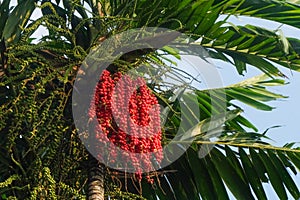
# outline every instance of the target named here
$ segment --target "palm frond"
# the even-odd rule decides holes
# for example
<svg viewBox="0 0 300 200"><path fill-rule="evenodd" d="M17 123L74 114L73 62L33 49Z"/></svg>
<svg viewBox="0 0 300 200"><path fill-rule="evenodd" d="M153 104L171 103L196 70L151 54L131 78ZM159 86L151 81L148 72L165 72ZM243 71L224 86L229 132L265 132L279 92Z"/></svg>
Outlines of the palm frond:
<svg viewBox="0 0 300 200"><path fill-rule="evenodd" d="M228 191L224 188L228 188L235 197L242 200L246 197L249 199L267 199L266 192L263 183L270 183L273 187L279 198L287 199L287 191L295 198L299 198L300 194L294 180L290 174L289 168L296 174L295 168L298 166L300 150L283 147L275 147L267 143L268 137L265 136L266 132L262 133L247 132L241 126L252 127L252 124L242 117L239 112L233 112L228 110L228 114L232 112L232 117L225 118L226 125L224 129L221 128L223 123L218 123L218 118L210 119L208 116L191 130L186 132L182 138L190 137L194 137L194 144L188 149L186 153L164 170L175 170L175 173L167 173L161 177L157 183L157 189L149 189L147 195L150 199L157 195L159 198L163 198L167 194L175 199L188 198L200 199L199 194L203 199L222 198L226 199L229 196ZM281 85L285 83L279 79L271 79L266 75L262 75L225 87L224 90L213 89L214 92L202 91L197 91L203 102L199 104L206 105L211 105L210 99L218 98L218 92L225 92L228 107L232 106L231 100L238 100L252 105L256 108L264 110L272 110L269 106L259 102L267 102L280 98L284 98L284 96L268 91L263 85ZM209 131L218 127L218 131L224 133L217 135L209 135ZM208 155L203 158L200 153L203 148L208 148ZM217 142L209 141L210 136L219 138ZM173 118L168 119L174 122ZM239 96L234 96L234 94L239 94ZM208 126L213 129L207 129ZM150 198L151 194L155 195ZM208 106L208 110L212 111ZM178 123L172 124L176 126Z"/></svg>
<svg viewBox="0 0 300 200"><path fill-rule="evenodd" d="M223 13L231 15L231 14L238 15L242 15L260 18L278 22L280 23L289 25L300 29L299 20L300 8L299 4L295 4L293 0L270 0L272 1L264 0L254 0L256 1L249 0L239 1L229 0L228 3L231 6L227 6L223 11ZM217 4L225 1L216 0L214 4Z"/></svg>
<svg viewBox="0 0 300 200"><path fill-rule="evenodd" d="M203 38L199 44L208 48L211 53L210 55L220 60L220 55L222 55L221 59L234 64L239 74L243 74L247 69L247 64L255 67L267 74L271 76L274 75L282 75L275 63L293 70L300 70L299 56L295 49L298 49L298 41L294 39L289 39L285 38L273 31L271 31L261 28L249 25L243 26L226 25L226 22L221 22L214 25Z"/></svg>
<svg viewBox="0 0 300 200"><path fill-rule="evenodd" d="M241 147L235 148L225 145L225 149L217 147L210 151L209 155L204 158L199 158L197 150L190 148L181 158L171 165L168 169L179 170L173 173L168 173L160 177L160 182L156 182L157 186L156 189L150 189L146 196L157 196L164 199L167 193L171 193L167 197L175 197L171 199L189 198L200 199L199 195L204 199L214 199L218 198L229 199L229 195L225 188L227 187L236 198L241 199L247 198L248 199L267 199L266 192L263 183L270 183L280 199L287 199L287 191L292 197L296 199L300 198L300 193L289 172L288 168L294 168L300 162L300 151L295 149L278 148L277 150L267 148L273 146L249 147Z"/></svg>

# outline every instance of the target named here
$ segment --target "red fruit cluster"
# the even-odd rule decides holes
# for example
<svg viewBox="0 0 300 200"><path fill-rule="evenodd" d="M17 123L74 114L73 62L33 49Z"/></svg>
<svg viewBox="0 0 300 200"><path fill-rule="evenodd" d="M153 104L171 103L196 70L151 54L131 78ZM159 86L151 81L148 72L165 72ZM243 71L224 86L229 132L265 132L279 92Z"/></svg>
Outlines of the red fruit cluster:
<svg viewBox="0 0 300 200"><path fill-rule="evenodd" d="M96 117L98 124L96 127L96 134L95 138L97 141L99 152L108 151L105 155L109 157L104 159L100 152L98 157L113 163L117 160L127 163L136 173L136 178L142 179L142 171L153 171L153 163L157 164L160 163L163 157L162 152L160 118L160 108L156 97L147 86L145 80L140 77L134 80L130 76L119 73L111 74L108 70L104 70L96 87L89 115L92 118Z"/></svg>

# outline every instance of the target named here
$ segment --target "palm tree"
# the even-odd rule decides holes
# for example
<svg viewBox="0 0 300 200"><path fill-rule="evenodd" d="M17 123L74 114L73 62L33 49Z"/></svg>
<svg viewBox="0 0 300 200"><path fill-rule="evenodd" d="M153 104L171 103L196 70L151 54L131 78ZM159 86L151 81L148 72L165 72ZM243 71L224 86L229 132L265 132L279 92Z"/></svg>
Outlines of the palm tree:
<svg viewBox="0 0 300 200"><path fill-rule="evenodd" d="M87 0L79 1L34 1L20 0L15 8L10 8L8 0L2 0L0 7L1 60L0 71L0 135L1 139L0 164L0 184L1 198L62 199L84 199L85 194L91 199L105 199L103 195L113 198L134 199L229 199L228 190L238 199L267 199L263 183L269 183L274 189L280 199L287 199L287 191L295 199L300 197L298 188L290 174L297 174L300 167L300 150L289 145L278 148L267 143L265 133L259 133L256 127L242 115L242 109L234 102L239 101L260 110L270 111L274 109L266 103L284 96L270 92L268 86L284 85L285 75L279 70L284 67L296 71L300 70L299 40L295 38L287 38L277 32L254 25L236 26L226 20L234 14L266 19L299 28L299 20L300 6L291 1L241 0L189 0L177 1L173 0L135 1L130 0L92 1ZM246 73L246 69L252 67L259 69L264 75L222 88L201 90L196 88L194 92L201 114L200 121L194 128L193 143L182 156L170 165L153 174L155 184L149 184L146 180L136 181L129 173L122 173L103 167L90 156L78 137L72 116L72 108L71 95L76 74L86 55L109 38L123 31L142 27L160 27L180 31L196 41L190 45L204 48L213 59L229 63L235 67L240 75ZM161 52L154 49L132 52L122 58L128 64L134 65L136 60L156 66L165 66L166 62ZM164 101L172 110L166 119L165 138L166 143L174 137L180 121L180 105L168 101ZM214 117L213 104L216 99L225 104L226 117L220 122ZM32 39L32 34L43 25L49 32L38 41ZM162 49L165 54L169 54L175 58L179 56L176 47ZM205 145L214 145L205 157L199 157L198 153ZM28 19L34 10L42 10L42 17L33 21ZM211 142L207 133L213 129L217 129L218 141ZM170 94L153 89L158 99L165 100ZM225 16L225 20L220 20L220 15ZM225 113L219 112L220 117Z"/></svg>

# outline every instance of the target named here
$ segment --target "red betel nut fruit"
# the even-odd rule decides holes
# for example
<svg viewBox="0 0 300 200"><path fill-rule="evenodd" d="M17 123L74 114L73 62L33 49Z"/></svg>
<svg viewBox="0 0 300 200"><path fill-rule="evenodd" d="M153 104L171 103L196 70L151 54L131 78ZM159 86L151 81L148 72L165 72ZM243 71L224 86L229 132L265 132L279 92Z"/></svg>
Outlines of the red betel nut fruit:
<svg viewBox="0 0 300 200"><path fill-rule="evenodd" d="M104 70L95 89L94 97L92 98L91 107L89 114L90 118L96 118L97 122L95 138L97 142L97 147L99 159L103 157L102 151L108 151L106 154L109 158L108 162L115 163L118 158L124 163L128 163L128 168L132 168L136 173L135 177L141 181L141 171L148 172L153 170L153 164L159 164L163 158L161 141L162 135L160 121L160 109L157 98L147 86L145 80L140 77L136 79L132 79L129 75L123 75L119 72L112 74L108 71ZM116 147L122 150L116 152Z"/></svg>

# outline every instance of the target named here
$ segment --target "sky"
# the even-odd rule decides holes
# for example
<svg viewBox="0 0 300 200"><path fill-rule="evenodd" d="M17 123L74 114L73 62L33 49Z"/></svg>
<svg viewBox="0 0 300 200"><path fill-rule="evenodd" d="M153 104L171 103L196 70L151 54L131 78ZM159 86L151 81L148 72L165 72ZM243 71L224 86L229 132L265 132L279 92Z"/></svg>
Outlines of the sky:
<svg viewBox="0 0 300 200"><path fill-rule="evenodd" d="M300 92L299 88L300 84L300 72L293 72L285 68L280 68L289 79L287 80L290 84L283 86L270 88L272 91L289 97L290 98L276 101L269 103L272 106L276 107L276 109L270 112L262 111L257 110L242 103L241 106L244 110L244 116L257 126L260 132L264 131L268 128L279 125L282 127L278 128L275 128L268 131L267 136L273 139L270 143L276 146L282 146L287 143L294 142L300 142L300 131L298 125L300 117L300 108L299 104L300 100ZM286 25L282 25L278 23L272 22L265 20L239 16L239 17L230 16L229 21L237 25L251 24L273 30L277 30L279 28L283 32L285 36L290 37L300 38L300 30ZM214 62L222 78L224 86L238 82L257 75L262 73L252 67L248 67L245 76L240 76L233 66L220 62ZM269 199L278 199L277 195L276 195L269 185L264 185L267 189L267 194ZM46 34L42 28L34 35L38 37ZM300 174L296 178L297 185L300 185ZM40 12L36 11L34 17L40 16ZM16 6L16 1L14 0L10 3ZM222 15L220 19L225 18Z"/></svg>

